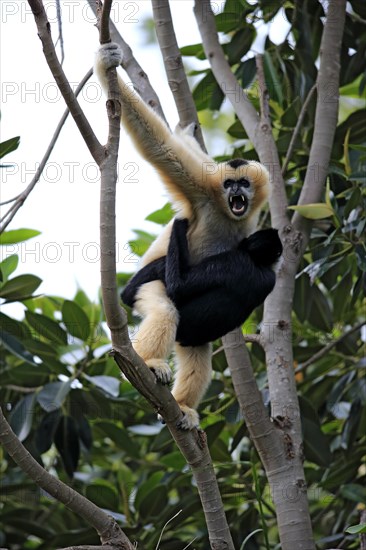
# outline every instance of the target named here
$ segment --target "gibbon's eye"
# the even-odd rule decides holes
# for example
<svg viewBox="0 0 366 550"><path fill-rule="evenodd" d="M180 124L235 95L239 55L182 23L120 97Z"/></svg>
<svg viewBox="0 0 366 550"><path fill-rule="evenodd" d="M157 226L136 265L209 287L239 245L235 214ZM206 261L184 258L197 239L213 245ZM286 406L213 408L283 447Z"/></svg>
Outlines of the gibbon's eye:
<svg viewBox="0 0 366 550"><path fill-rule="evenodd" d="M224 181L223 185L225 189L227 189L232 186L235 182L234 180L228 179Z"/></svg>
<svg viewBox="0 0 366 550"><path fill-rule="evenodd" d="M245 188L249 188L251 184L250 183L247 179L243 178L241 178L238 180L238 184L244 187Z"/></svg>

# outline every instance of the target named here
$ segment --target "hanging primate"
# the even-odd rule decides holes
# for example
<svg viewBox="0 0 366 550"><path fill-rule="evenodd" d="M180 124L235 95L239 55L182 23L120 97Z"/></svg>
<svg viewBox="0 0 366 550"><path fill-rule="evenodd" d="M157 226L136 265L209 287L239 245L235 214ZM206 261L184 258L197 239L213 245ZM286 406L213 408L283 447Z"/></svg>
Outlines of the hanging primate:
<svg viewBox="0 0 366 550"><path fill-rule="evenodd" d="M275 285L276 276L272 268L282 253L282 245L276 229L267 229L256 232L244 239L232 250L205 258L195 265L190 265L187 235L188 219L174 220L167 256L155 260L140 270L131 279L121 295L124 303L133 308L139 287L152 280L158 279L164 282L168 297L174 302L179 314L179 319L176 336L176 341L182 346L199 346L213 341L242 325L256 307L262 304Z"/></svg>
<svg viewBox="0 0 366 550"><path fill-rule="evenodd" d="M141 153L157 170L171 196L178 218L187 218L189 222L187 237L190 262L193 266L202 260L235 249L243 239L254 233L260 211L268 198L270 190L269 173L259 162L236 159L218 164L201 150L193 136L194 126L172 133L162 119L119 77L122 106L121 121ZM176 306L168 296L164 283L160 280L154 280L140 286L134 305L135 309L143 319L134 346L136 351L154 371L158 379L165 383L171 379L171 373L167 360L175 344L176 374L172 392L184 414L181 426L187 430L199 425L199 418L196 409L211 379L211 345L207 343L197 346L183 346L175 342L179 318ZM121 64L123 54L117 44L111 43L101 46L96 56L95 71L106 90L107 86L106 70ZM142 267L166 255L173 223L170 222L142 258ZM238 286L246 281L237 281Z"/></svg>

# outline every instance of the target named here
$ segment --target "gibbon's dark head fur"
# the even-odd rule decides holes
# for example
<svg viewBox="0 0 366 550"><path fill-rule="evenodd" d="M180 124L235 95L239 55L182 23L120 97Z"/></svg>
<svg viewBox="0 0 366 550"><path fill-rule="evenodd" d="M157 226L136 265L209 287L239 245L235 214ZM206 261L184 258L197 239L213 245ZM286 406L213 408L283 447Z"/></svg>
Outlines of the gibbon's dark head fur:
<svg viewBox="0 0 366 550"><path fill-rule="evenodd" d="M246 219L259 211L268 198L270 193L270 182L269 173L263 165L255 161L247 161L243 159L234 159L227 162L218 164L218 171L214 174L210 174L211 183L215 195L215 199L222 208L225 213L232 219L238 221Z"/></svg>

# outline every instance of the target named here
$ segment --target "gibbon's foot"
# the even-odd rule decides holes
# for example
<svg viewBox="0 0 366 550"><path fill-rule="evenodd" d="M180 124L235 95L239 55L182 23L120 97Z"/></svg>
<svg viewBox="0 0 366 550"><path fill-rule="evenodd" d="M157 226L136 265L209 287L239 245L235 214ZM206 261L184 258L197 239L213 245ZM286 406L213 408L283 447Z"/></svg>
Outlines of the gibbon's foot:
<svg viewBox="0 0 366 550"><path fill-rule="evenodd" d="M121 48L117 44L112 42L112 43L105 44L101 45L97 53L97 55L105 70L113 67L117 67L121 64L123 56Z"/></svg>
<svg viewBox="0 0 366 550"><path fill-rule="evenodd" d="M180 405L178 404L183 414L182 418L177 424L177 428L184 430L191 430L199 427L199 416L197 411L185 405Z"/></svg>
<svg viewBox="0 0 366 550"><path fill-rule="evenodd" d="M145 361L147 366L153 371L158 381L164 385L168 385L171 380L172 374L170 369L168 365L164 360L160 359L150 359Z"/></svg>

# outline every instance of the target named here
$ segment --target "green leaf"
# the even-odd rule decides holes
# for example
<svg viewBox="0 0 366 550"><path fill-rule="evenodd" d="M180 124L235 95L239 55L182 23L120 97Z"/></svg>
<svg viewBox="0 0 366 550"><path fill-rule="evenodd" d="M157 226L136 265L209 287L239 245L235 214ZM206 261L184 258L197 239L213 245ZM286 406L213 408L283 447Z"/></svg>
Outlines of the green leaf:
<svg viewBox="0 0 366 550"><path fill-rule="evenodd" d="M359 99L360 97L359 88L361 83L362 75L359 75L354 81L343 86L339 88L340 95Z"/></svg>
<svg viewBox="0 0 366 550"><path fill-rule="evenodd" d="M65 382L59 381L50 383L44 386L42 390L37 394L37 400L41 407L47 412L52 412L58 409L60 409L66 397L70 391L72 382L73 381L69 380Z"/></svg>
<svg viewBox="0 0 366 550"><path fill-rule="evenodd" d="M28 350L35 355L37 355L29 348L28 344L24 344L23 340L31 338L31 332L29 328L25 322L18 321L8 316L1 312L0 313L0 333L3 331L15 337L20 339Z"/></svg>
<svg viewBox="0 0 366 550"><path fill-rule="evenodd" d="M120 379L109 376L102 375L98 376L93 376L83 375L89 381L95 386L101 389L106 393L114 397L119 397L120 383L121 383Z"/></svg>
<svg viewBox="0 0 366 550"><path fill-rule="evenodd" d="M90 327L89 320L82 308L73 301L65 300L62 307L62 319L66 326L70 334L84 341L89 337L90 333Z"/></svg>
<svg viewBox="0 0 366 550"><path fill-rule="evenodd" d="M247 89L251 85L254 80L256 76L256 67L255 58L251 57L240 64L235 74L238 79L241 83L243 89Z"/></svg>
<svg viewBox="0 0 366 550"><path fill-rule="evenodd" d="M26 396L19 401L14 408L9 416L9 421L10 425L15 433L18 437L22 443L28 436L31 430L35 404L36 398L36 393L31 393Z"/></svg>
<svg viewBox="0 0 366 550"><path fill-rule="evenodd" d="M238 63L245 55L249 50L254 40L256 35L256 31L252 26L246 25L245 29L241 29L235 33L230 42L224 46L225 53L227 54L230 65Z"/></svg>
<svg viewBox="0 0 366 550"><path fill-rule="evenodd" d="M172 208L171 203L166 203L164 207L152 213L144 219L148 220L146 221L151 221L160 225L165 225L174 217L175 213L173 209Z"/></svg>
<svg viewBox="0 0 366 550"><path fill-rule="evenodd" d="M79 288L76 293L74 298L74 302L78 304L81 308L93 305L91 301L83 290Z"/></svg>
<svg viewBox="0 0 366 550"><path fill-rule="evenodd" d="M112 440L118 448L124 450L128 456L135 458L139 458L139 448L128 432L128 431L123 428L118 427L115 423L106 421L96 421L93 426L94 427L103 432L103 437L106 436Z"/></svg>
<svg viewBox="0 0 366 550"><path fill-rule="evenodd" d="M366 488L359 484L354 483L350 483L341 487L340 491L343 497L354 502L366 504Z"/></svg>
<svg viewBox="0 0 366 550"><path fill-rule="evenodd" d="M151 234L144 231L138 230L134 230L138 238L133 240L129 241L129 245L133 253L125 259L125 263L137 263L137 258L134 259L133 256L135 255L140 257L143 256L154 240L155 240L156 236Z"/></svg>
<svg viewBox="0 0 366 550"><path fill-rule="evenodd" d="M348 417L343 427L342 435L341 440L341 444L342 448L347 449L351 449L357 436L358 429L361 419L363 412L363 408L361 404L361 400L357 397L352 403L350 412Z"/></svg>
<svg viewBox="0 0 366 550"><path fill-rule="evenodd" d="M299 97L296 97L295 99L285 111L281 117L281 124L283 127L294 128L297 122L299 114L301 107L301 102Z"/></svg>
<svg viewBox="0 0 366 550"><path fill-rule="evenodd" d="M224 97L222 92L212 72L210 69L204 77L196 86L193 91L193 96L197 110L200 111L207 108L216 109L220 107Z"/></svg>
<svg viewBox="0 0 366 550"><path fill-rule="evenodd" d="M53 442L54 434L58 425L61 414L59 409L58 409L47 414L42 418L41 422L38 427L35 434L35 444L40 454L47 452L50 448Z"/></svg>
<svg viewBox="0 0 366 550"><path fill-rule="evenodd" d="M0 289L0 297L4 298L8 301L20 301L29 298L40 285L42 283L42 279L34 275L29 274L25 274L13 278L9 280L2 285Z"/></svg>
<svg viewBox="0 0 366 550"><path fill-rule="evenodd" d="M194 56L202 60L206 58L203 47L201 43L197 43L199 44L195 44L182 47L180 50L182 56Z"/></svg>
<svg viewBox="0 0 366 550"><path fill-rule="evenodd" d="M340 485L347 483L353 479L356 475L359 469L360 465L360 457L356 457L349 459L345 464L342 458L336 462L334 461L330 463L330 467L324 479L322 479L320 485L324 488L328 490L338 490Z"/></svg>
<svg viewBox="0 0 366 550"><path fill-rule="evenodd" d="M322 431L320 425L319 421L315 422L303 416L302 422L304 437L304 453L306 458L314 463L324 467L328 466L332 459L332 455L330 451L328 439Z"/></svg>
<svg viewBox="0 0 366 550"><path fill-rule="evenodd" d="M63 416L60 420L55 432L54 439L55 445L61 457L66 472L71 479L77 467L80 451L79 439L76 428L75 421L70 416Z"/></svg>
<svg viewBox="0 0 366 550"><path fill-rule="evenodd" d="M41 314L33 313L29 311L25 312L26 319L29 324L40 336L45 338L56 344L67 345L67 335L65 331L61 328L57 322Z"/></svg>
<svg viewBox="0 0 366 550"><path fill-rule="evenodd" d="M86 497L95 504L101 508L113 511L118 509L119 502L118 493L116 487L109 482L103 479L98 479L93 481L92 485L87 485L86 490Z"/></svg>
<svg viewBox="0 0 366 550"><path fill-rule="evenodd" d="M257 529L256 529L249 534L244 540L240 548L240 550L244 550L246 543L255 535L261 532L263 532L263 529L259 529L261 528Z"/></svg>
<svg viewBox="0 0 366 550"><path fill-rule="evenodd" d="M330 217L336 214L330 206L325 203L314 203L312 204L300 205L294 206L290 206L287 208L298 212L304 217L308 219L321 219Z"/></svg>
<svg viewBox="0 0 366 550"><path fill-rule="evenodd" d="M140 514L143 519L158 517L166 507L168 503L168 496L167 489L165 485L159 485L152 490L142 501L140 504L139 509Z"/></svg>
<svg viewBox="0 0 366 550"><path fill-rule="evenodd" d="M319 288L314 285L310 286L310 281L308 275L303 275L297 279L295 283L294 306L294 310L298 318L302 322L307 322L316 327L326 331L331 330L333 321L330 307L326 298Z"/></svg>
<svg viewBox="0 0 366 550"><path fill-rule="evenodd" d="M282 83L280 78L274 65L271 57L268 51L264 51L264 66L265 78L270 98L282 105L283 103Z"/></svg>
<svg viewBox="0 0 366 550"><path fill-rule="evenodd" d="M19 229L17 230L12 230L4 232L0 236L0 245L5 245L14 244L28 240L41 234L39 231L30 229Z"/></svg>
<svg viewBox="0 0 366 550"><path fill-rule="evenodd" d="M351 534L361 534L366 533L366 523L362 523L358 525L351 526L344 531Z"/></svg>
<svg viewBox="0 0 366 550"><path fill-rule="evenodd" d="M31 365L27 361L17 366L14 366L9 369L5 371L8 375L10 383L20 386L29 387L41 386L46 383L49 378L50 374L49 368L45 364L41 364L36 366Z"/></svg>
<svg viewBox="0 0 366 550"><path fill-rule="evenodd" d="M17 137L12 138L0 143L0 159L4 157L4 156L17 149L19 145L20 141L20 136L15 136Z"/></svg>
<svg viewBox="0 0 366 550"><path fill-rule="evenodd" d="M241 25L241 21L237 13L231 13L226 11L216 15L215 18L216 28L218 32L228 33L236 29Z"/></svg>
<svg viewBox="0 0 366 550"><path fill-rule="evenodd" d="M87 419L80 413L75 419L77 424L77 428L79 437L85 448L89 451L92 447L93 439L91 430L90 425Z"/></svg>
<svg viewBox="0 0 366 550"><path fill-rule="evenodd" d="M237 120L228 128L227 133L231 136L237 139L246 139L249 137L248 136L244 128L239 120Z"/></svg>
<svg viewBox="0 0 366 550"><path fill-rule="evenodd" d="M16 254L12 254L14 255L9 256L3 260L0 264L0 268L3 278L3 282L6 282L8 278L16 269L18 265L19 258Z"/></svg>
<svg viewBox="0 0 366 550"><path fill-rule="evenodd" d="M182 470L186 465L186 462L180 451L175 451L173 452L163 456L160 460L161 463L168 468L172 468L175 472Z"/></svg>
<svg viewBox="0 0 366 550"><path fill-rule="evenodd" d="M6 349L12 353L12 354L35 367L39 366L34 362L34 358L32 354L27 351L23 345L18 341L19 340L5 331L3 329L0 334L0 341Z"/></svg>

